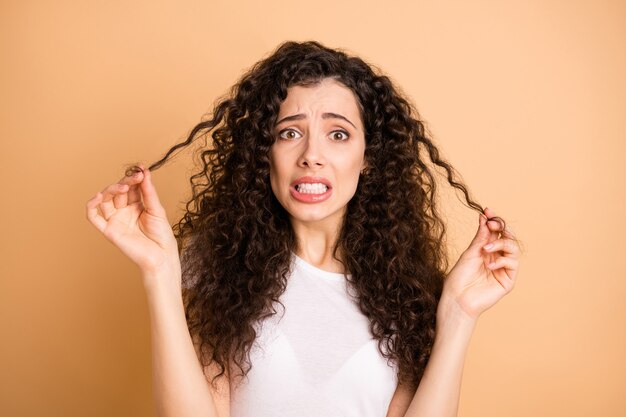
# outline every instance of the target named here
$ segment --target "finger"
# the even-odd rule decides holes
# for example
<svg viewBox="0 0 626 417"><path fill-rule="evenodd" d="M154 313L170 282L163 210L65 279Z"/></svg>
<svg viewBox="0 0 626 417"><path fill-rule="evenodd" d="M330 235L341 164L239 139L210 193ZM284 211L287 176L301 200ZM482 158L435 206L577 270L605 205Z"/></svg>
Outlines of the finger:
<svg viewBox="0 0 626 417"><path fill-rule="evenodd" d="M500 222L495 220L488 220L487 224L490 230L493 231L499 231L502 227ZM486 207L484 211L484 214L490 219L491 219L497 216L494 210L488 207Z"/></svg>
<svg viewBox="0 0 626 417"><path fill-rule="evenodd" d="M139 183L138 178L140 178L140 174L142 174L142 172L138 170L134 171L130 171L126 172L131 175L125 175L118 181L119 183L134 184Z"/></svg>
<svg viewBox="0 0 626 417"><path fill-rule="evenodd" d="M489 231L490 229L490 235L492 239L496 239L499 237L499 233L501 229L501 223L495 220L488 220L487 223L487 227ZM488 207L486 207L484 211L484 213L488 218L492 218L496 216L496 214L494 210Z"/></svg>
<svg viewBox="0 0 626 417"><path fill-rule="evenodd" d="M140 203L141 199L140 184L135 184L131 186L127 194L127 205L131 205L133 204Z"/></svg>
<svg viewBox="0 0 626 417"><path fill-rule="evenodd" d="M496 232L500 231L502 228L500 222L493 220L489 220L487 223L488 226L491 231Z"/></svg>
<svg viewBox="0 0 626 417"><path fill-rule="evenodd" d="M484 213L488 218L492 218L492 217L496 216L496 215L495 211L491 208L489 207L485 207L484 212Z"/></svg>
<svg viewBox="0 0 626 417"><path fill-rule="evenodd" d="M487 218L484 214L480 213L479 216L479 223L478 228L475 235L470 244L470 246L480 251L480 247L488 242L490 237L490 233L486 225Z"/></svg>
<svg viewBox="0 0 626 417"><path fill-rule="evenodd" d="M108 186L102 192L102 200L100 204L100 208L102 212L105 219L108 220L115 212L115 207L113 201L114 196L121 192L126 192L127 185L116 183Z"/></svg>
<svg viewBox="0 0 626 417"><path fill-rule="evenodd" d="M165 217L165 211L161 204L159 199L155 188L153 184L150 170L146 168L144 169L143 165L139 165L144 171L145 176L140 188L144 203L145 209L150 213L158 216Z"/></svg>
<svg viewBox="0 0 626 417"><path fill-rule="evenodd" d="M488 220L487 224L490 230L497 234L499 232L501 236L510 238L515 239L515 234L507 223L504 228L503 230L502 225L500 222L493 220Z"/></svg>
<svg viewBox="0 0 626 417"><path fill-rule="evenodd" d="M509 254L515 255L519 254L519 247L515 243L515 242L510 239L506 238L501 238L493 241L488 244L483 246L484 251L493 253L498 251L502 251Z"/></svg>
<svg viewBox="0 0 626 417"><path fill-rule="evenodd" d="M132 177L128 177L128 183L130 184L130 188L128 194L128 199L127 204L134 204L141 201L141 197L140 186L141 182L144 178L144 174L141 172L136 172Z"/></svg>
<svg viewBox="0 0 626 417"><path fill-rule="evenodd" d="M502 268L504 268L507 276L511 281L515 281L516 272L518 271L519 262L516 258L504 256L500 256L490 263L485 266L494 272L494 273Z"/></svg>
<svg viewBox="0 0 626 417"><path fill-rule="evenodd" d="M515 282L509 278L506 272L508 270L504 269L499 269L492 272L494 277L499 283L506 293L510 292L513 288L515 284Z"/></svg>
<svg viewBox="0 0 626 417"><path fill-rule="evenodd" d="M121 191L117 194L113 196L113 203L115 208L118 209L122 208L127 206L128 194L129 185L127 184L120 184L120 187L117 188Z"/></svg>
<svg viewBox="0 0 626 417"><path fill-rule="evenodd" d="M487 223L489 229L495 232L500 232L501 235L515 239L515 234L507 223L503 229L501 222L493 220L489 220ZM493 218L497 214L490 208L485 208L485 213L488 217Z"/></svg>
<svg viewBox="0 0 626 417"><path fill-rule="evenodd" d="M86 212L87 218L100 232L104 232L107 223L105 219L98 213L98 206L102 199L102 194L99 192L87 202L86 207Z"/></svg>
<svg viewBox="0 0 626 417"><path fill-rule="evenodd" d="M117 184L122 184L127 186L127 192L114 195L113 199L114 207L118 209L126 206L133 203L141 200L140 195L138 188L138 185L141 180L142 176L140 172L136 172L130 176L124 176Z"/></svg>

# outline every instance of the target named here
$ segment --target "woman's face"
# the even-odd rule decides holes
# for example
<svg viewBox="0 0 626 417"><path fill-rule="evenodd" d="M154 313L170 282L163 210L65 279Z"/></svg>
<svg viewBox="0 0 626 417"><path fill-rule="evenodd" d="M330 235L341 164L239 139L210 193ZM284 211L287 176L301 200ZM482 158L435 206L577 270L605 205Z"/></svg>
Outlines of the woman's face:
<svg viewBox="0 0 626 417"><path fill-rule="evenodd" d="M327 78L317 85L308 87L294 86L289 88L287 97L281 104L274 131L275 141L270 149L270 180L273 193L290 215L292 222L317 223L321 226L336 226L342 220L347 204L356 192L360 172L366 165L364 158L365 146L364 131L356 99L352 91L337 81ZM301 186L294 186L300 181L305 183ZM325 188L323 182L330 187Z"/></svg>

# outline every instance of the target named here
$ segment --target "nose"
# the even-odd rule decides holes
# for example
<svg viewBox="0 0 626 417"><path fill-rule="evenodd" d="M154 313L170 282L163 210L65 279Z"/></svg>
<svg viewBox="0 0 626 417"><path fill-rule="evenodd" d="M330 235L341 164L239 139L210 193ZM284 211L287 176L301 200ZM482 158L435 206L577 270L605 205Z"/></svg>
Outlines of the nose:
<svg viewBox="0 0 626 417"><path fill-rule="evenodd" d="M325 152L323 139L321 134L317 135L308 135L304 141L302 153L297 164L301 167L306 167L311 168L317 166L323 166L326 162L324 155Z"/></svg>

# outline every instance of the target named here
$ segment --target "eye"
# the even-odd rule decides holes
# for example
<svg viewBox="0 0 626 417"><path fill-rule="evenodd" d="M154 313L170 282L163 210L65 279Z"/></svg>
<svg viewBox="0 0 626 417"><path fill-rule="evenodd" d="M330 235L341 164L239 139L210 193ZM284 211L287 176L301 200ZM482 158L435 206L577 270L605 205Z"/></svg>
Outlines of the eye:
<svg viewBox="0 0 626 417"><path fill-rule="evenodd" d="M284 139L295 139L295 137L293 137L292 133L298 134L296 130L289 128L288 129L284 129L279 132L279 137L283 138ZM286 133L290 135L286 137L282 135L284 134L282 133Z"/></svg>
<svg viewBox="0 0 626 417"><path fill-rule="evenodd" d="M338 141L343 141L347 140L350 136L347 131L341 130L334 130L336 131L331 132L333 136L334 139L338 139ZM339 138L335 135L338 133L342 134L346 137L343 139Z"/></svg>

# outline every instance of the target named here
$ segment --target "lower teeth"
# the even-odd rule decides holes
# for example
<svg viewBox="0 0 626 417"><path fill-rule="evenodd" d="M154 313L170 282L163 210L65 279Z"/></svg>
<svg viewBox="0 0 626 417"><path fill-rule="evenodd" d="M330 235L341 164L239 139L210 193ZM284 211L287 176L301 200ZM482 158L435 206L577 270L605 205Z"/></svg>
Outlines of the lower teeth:
<svg viewBox="0 0 626 417"><path fill-rule="evenodd" d="M322 194L326 192L328 190L316 191L308 191L297 189L298 192L304 194Z"/></svg>

